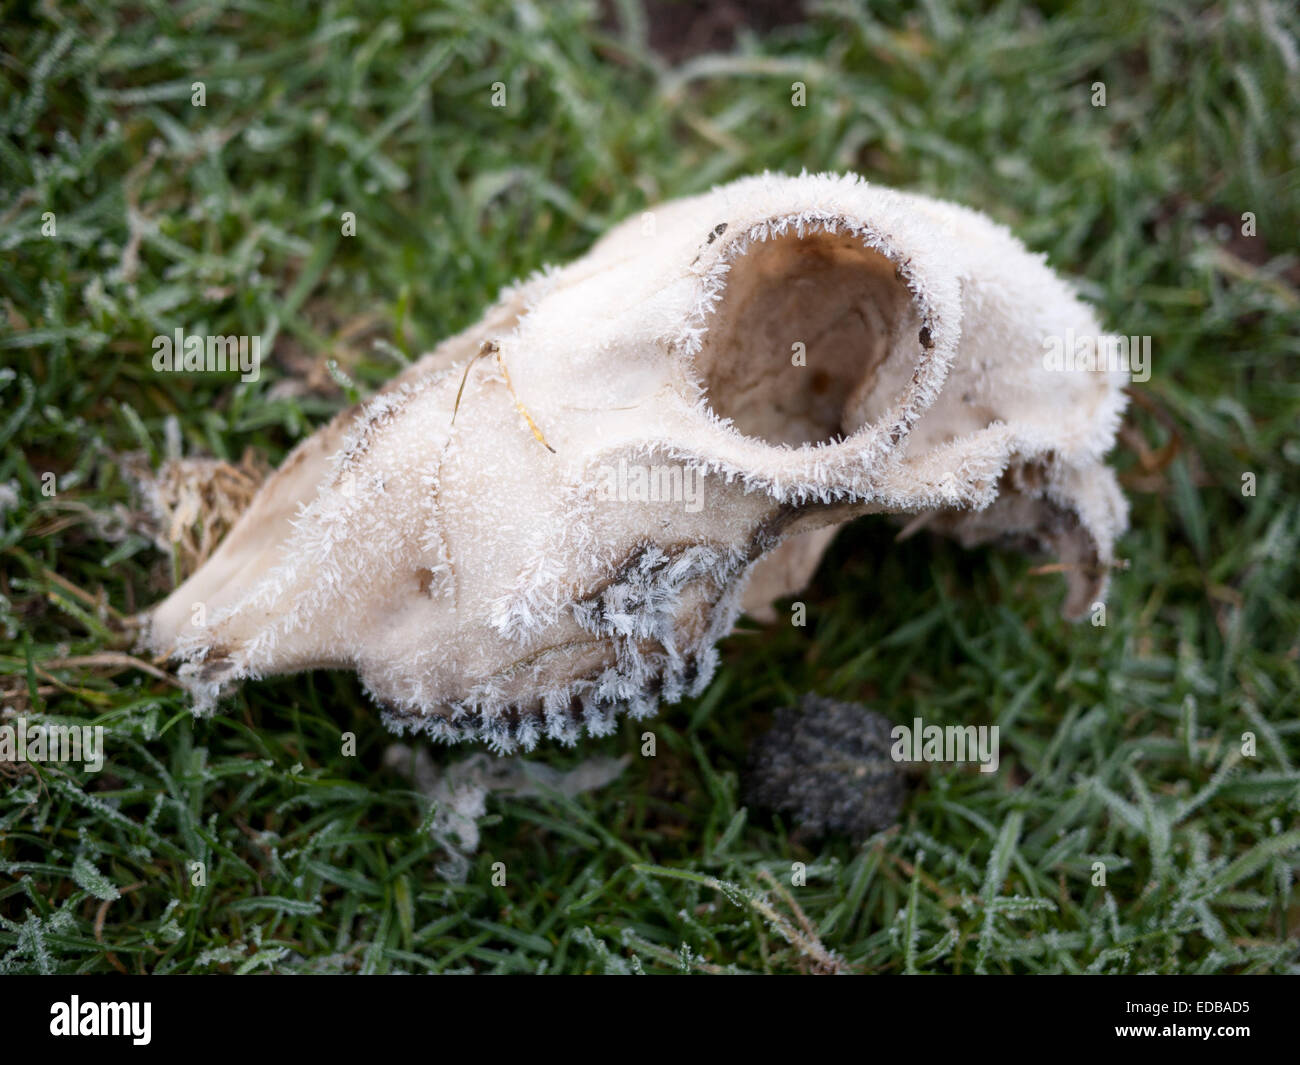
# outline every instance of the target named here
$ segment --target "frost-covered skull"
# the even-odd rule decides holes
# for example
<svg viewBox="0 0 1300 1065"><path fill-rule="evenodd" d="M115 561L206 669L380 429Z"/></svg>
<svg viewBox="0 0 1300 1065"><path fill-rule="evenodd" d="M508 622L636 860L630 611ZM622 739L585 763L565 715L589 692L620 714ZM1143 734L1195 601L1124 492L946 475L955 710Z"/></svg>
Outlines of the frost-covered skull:
<svg viewBox="0 0 1300 1065"><path fill-rule="evenodd" d="M584 258L508 290L477 326L443 343L363 406L344 413L297 448L264 486L215 555L151 614L155 648L178 656L201 709L240 679L321 667L355 668L393 727L421 729L440 739L483 738L500 750L610 731L619 711L640 717L707 684L715 665L715 646L744 608L760 616L808 580L837 525L866 512L911 515L970 544L1007 536L1053 548L1066 564L1070 616L1100 597L1126 505L1104 460L1124 405L1122 369L1095 367L1100 325L1068 287L1001 227L966 208L873 186L854 177L760 176L663 206L616 227ZM1080 367L1064 372L1044 360L1054 338L1082 338Z"/></svg>

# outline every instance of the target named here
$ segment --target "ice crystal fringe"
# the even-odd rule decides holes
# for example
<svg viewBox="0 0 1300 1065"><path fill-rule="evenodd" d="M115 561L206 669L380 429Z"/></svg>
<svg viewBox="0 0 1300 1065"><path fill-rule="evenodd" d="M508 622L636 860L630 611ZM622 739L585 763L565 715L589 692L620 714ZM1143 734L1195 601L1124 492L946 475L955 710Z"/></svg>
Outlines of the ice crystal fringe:
<svg viewBox="0 0 1300 1065"><path fill-rule="evenodd" d="M1002 536L1032 540L1061 552L1070 580L1070 612L1101 596L1126 507L1104 458L1124 406L1124 373L1050 374L1041 359L1042 341L1060 331L1097 336L1098 322L1070 289L1004 230L970 210L832 175L750 178L662 208L657 234L647 238L630 219L568 268L547 267L505 291L479 324L441 344L361 408L344 413L293 452L209 561L151 615L153 647L175 656L202 712L240 680L319 666L356 668L391 728L449 742L475 738L502 752L611 732L620 713L640 718L707 685L718 659L714 647L744 609L760 612L807 581L835 525L866 512L924 516L927 526L973 545ZM594 485L617 462L680 467L702 478L704 506L692 512L679 500L607 500ZM790 376L779 342L806 339L841 408L830 422L805 376ZM468 375L463 372L484 349L498 355ZM454 426L451 418L459 381L466 383ZM803 533L818 539L794 551Z"/></svg>

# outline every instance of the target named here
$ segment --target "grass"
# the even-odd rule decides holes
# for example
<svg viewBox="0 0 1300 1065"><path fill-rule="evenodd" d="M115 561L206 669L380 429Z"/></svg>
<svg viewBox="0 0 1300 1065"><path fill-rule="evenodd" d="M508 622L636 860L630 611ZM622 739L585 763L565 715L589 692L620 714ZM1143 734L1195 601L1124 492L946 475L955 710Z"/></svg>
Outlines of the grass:
<svg viewBox="0 0 1300 1065"><path fill-rule="evenodd" d="M1300 400L1297 14L1280 3L1057 3L823 5L807 20L670 67L649 50L638 0L620 0L617 20L575 3L109 3L5 6L0 89L0 479L19 495L0 530L0 681L6 706L49 722L105 725L109 762L99 775L68 766L7 767L0 796L0 972L498 971L1227 972L1295 972L1300 954L1300 714ZM131 651L124 616L162 597L175 576L142 527L120 457L165 458L172 418L185 452L236 460L249 446L275 464L298 439L442 337L472 322L503 283L582 252L610 223L651 203L757 170L842 169L968 203L1005 222L1080 286L1119 333L1153 336L1153 378L1140 386L1116 456L1134 509L1104 628L1060 621L1061 581L1017 555L962 549L867 521L844 533L807 594L808 627L744 628L724 643L724 664L704 696L660 713L655 758L639 756L641 728L536 757L563 768L594 754L634 756L617 782L575 799L493 799L464 883L446 879L426 800L381 761L390 740L352 675L318 673L246 686L223 715L195 722L173 685L101 656ZM898 827L855 848L847 839L809 840L737 798L747 747L778 706L809 690L867 703L894 720L1000 725L1001 771L933 766L911 792ZM150 340L179 326L196 333L261 335L272 356L259 382L151 371ZM340 236L341 212L356 213L356 237ZM806 83L807 107L791 107L793 81ZM493 82L507 85L507 107L490 106ZM1257 236L1239 236L1243 211L1255 214ZM806 886L789 886L793 862L806 864ZM357 734L356 757L340 754L342 733ZM439 765L468 752L435 749Z"/></svg>

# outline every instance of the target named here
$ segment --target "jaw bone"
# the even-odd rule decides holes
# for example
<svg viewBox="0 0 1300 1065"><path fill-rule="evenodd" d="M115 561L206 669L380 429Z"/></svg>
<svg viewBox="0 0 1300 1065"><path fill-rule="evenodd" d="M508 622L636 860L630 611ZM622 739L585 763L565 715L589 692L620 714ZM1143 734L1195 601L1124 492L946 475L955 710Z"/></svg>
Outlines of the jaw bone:
<svg viewBox="0 0 1300 1065"><path fill-rule="evenodd" d="M364 405L343 413L299 446L268 481L213 557L151 613L152 645L185 661L182 674L204 710L241 679L322 667L356 669L391 727L424 731L441 740L481 738L500 750L612 731L618 711L641 717L706 685L716 664L715 645L743 610L770 617L770 602L804 587L838 524L868 512L900 515L973 544L1004 538L1056 551L1070 582L1065 613L1074 617L1103 595L1115 537L1125 528L1126 504L1103 457L1115 438L1127 375L1116 369L1052 371L1043 360L1050 337L1101 335L1094 313L1002 227L963 207L872 186L853 177L761 175L663 206L612 230L584 258L507 290L479 324L442 344Z"/></svg>

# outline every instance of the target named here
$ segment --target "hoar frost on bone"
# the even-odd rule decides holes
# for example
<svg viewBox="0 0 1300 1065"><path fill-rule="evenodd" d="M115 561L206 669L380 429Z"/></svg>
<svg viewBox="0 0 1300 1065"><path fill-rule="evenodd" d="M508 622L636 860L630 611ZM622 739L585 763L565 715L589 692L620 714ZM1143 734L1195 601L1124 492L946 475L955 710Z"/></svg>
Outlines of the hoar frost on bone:
<svg viewBox="0 0 1300 1065"><path fill-rule="evenodd" d="M1104 335L1090 308L1004 229L969 209L843 177L761 175L656 208L652 235L635 219L613 229L582 259L509 288L476 326L444 342L364 405L344 412L293 451L208 561L150 615L154 648L176 656L202 710L243 679L320 667L356 669L393 729L423 731L440 740L482 739L499 751L611 732L621 712L639 718L708 685L720 640L742 610L770 618L772 602L804 587L838 525L864 513L887 513L974 544L1008 538L1057 551L1070 581L1065 613L1077 616L1102 596L1127 507L1104 461L1124 406L1123 371L1052 372L1041 356L1050 337ZM679 465L701 478L699 499L613 498L597 489L619 465Z"/></svg>

